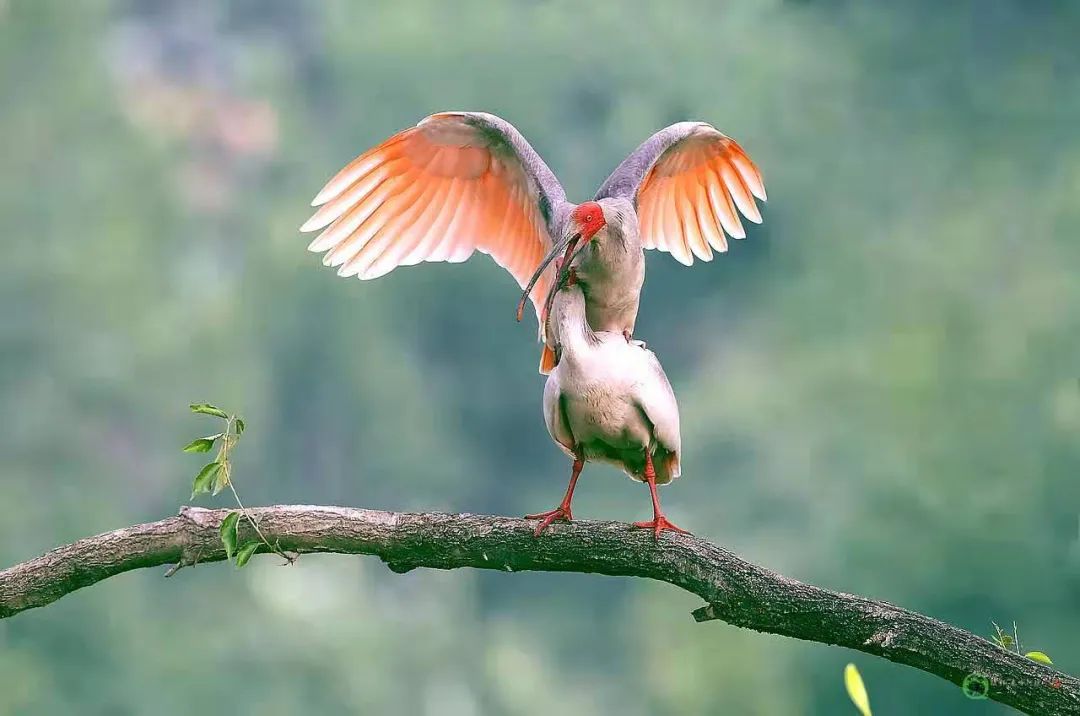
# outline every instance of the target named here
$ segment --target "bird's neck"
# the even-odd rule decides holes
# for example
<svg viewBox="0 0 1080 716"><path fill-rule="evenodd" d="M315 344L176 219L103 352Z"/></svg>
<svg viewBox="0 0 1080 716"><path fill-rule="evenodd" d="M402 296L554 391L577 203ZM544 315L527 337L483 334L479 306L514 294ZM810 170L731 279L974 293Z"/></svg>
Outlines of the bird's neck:
<svg viewBox="0 0 1080 716"><path fill-rule="evenodd" d="M579 277L587 284L598 281L618 280L635 273L644 260L641 242L636 230L617 230L610 228L605 228L602 235L595 238L586 249L583 257L579 262Z"/></svg>
<svg viewBox="0 0 1080 716"><path fill-rule="evenodd" d="M552 314L552 319L556 321L556 345L562 359L573 360L587 352L599 342L588 324L587 319L585 300L580 286L575 285L562 288L555 298Z"/></svg>

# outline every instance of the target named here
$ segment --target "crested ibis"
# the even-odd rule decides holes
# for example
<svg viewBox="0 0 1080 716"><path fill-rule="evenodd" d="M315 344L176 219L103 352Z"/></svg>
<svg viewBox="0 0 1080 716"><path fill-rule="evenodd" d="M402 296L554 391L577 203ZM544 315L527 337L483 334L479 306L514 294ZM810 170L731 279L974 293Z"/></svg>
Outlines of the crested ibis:
<svg viewBox="0 0 1080 716"><path fill-rule="evenodd" d="M727 250L727 237L745 237L739 214L758 224L762 219L754 200L767 198L758 168L736 142L704 122L679 122L655 133L630 154L603 183L593 200L577 205L571 203L556 176L515 127L495 115L478 112L443 112L434 114L360 155L329 180L311 203L319 209L300 227L303 232L322 230L307 248L324 253L323 263L338 268L338 275L373 279L399 266L428 261L462 262L479 249L509 271L535 306L543 339L545 306L554 296L554 268L549 265L561 256L569 261L585 299L588 324L595 331L613 331L631 339L638 310L638 297L644 278L643 247L669 252L685 266ZM554 350L546 339L539 370L547 374L554 366Z"/></svg>
<svg viewBox="0 0 1080 716"><path fill-rule="evenodd" d="M649 484L654 516L650 522L635 522L633 526L652 529L657 540L664 530L686 532L669 521L660 506L656 485L669 483L680 474L680 425L677 401L660 363L652 351L629 344L620 332L591 330L587 317L588 308L583 289L572 280L557 288L548 317L548 335L559 360L547 378L542 404L546 426L555 443L574 460L572 474L565 496L557 508L525 518L540 520L534 532L537 536L555 520L572 520L571 499L585 461L605 461L620 467L631 478Z"/></svg>

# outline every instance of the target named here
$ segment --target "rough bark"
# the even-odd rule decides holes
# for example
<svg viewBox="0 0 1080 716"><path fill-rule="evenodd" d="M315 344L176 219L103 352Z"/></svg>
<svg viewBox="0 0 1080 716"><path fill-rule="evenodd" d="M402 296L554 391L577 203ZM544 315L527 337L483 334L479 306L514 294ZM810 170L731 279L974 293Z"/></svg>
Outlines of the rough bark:
<svg viewBox="0 0 1080 716"><path fill-rule="evenodd" d="M377 555L396 573L420 567L443 569L469 567L510 571L565 571L648 578L667 582L700 596L707 603L692 614L699 621L717 619L746 628L847 647L920 669L960 685L970 676L989 685L988 697L1029 714L1080 714L1080 680L1003 649L969 632L887 603L806 585L745 561L715 545L695 537L668 533L656 544L651 533L619 523L582 521L553 525L541 538L534 538L532 524L518 518L432 513L397 513L336 507L278 506L250 510L268 539L284 550L299 553L324 552ZM165 565L187 566L225 559L217 528L228 511L184 507L178 516L90 537L56 549L37 558L0 571L0 619L46 605L71 592L128 570ZM241 530L241 540L253 537L247 528Z"/></svg>

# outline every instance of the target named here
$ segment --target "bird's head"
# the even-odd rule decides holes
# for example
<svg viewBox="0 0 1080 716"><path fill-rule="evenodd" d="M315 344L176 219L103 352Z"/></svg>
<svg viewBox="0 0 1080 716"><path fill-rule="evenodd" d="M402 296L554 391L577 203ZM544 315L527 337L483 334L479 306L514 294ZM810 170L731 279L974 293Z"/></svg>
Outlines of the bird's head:
<svg viewBox="0 0 1080 716"><path fill-rule="evenodd" d="M577 256L608 223L602 206L599 202L591 201L577 206L570 215L563 238L556 242L537 268L527 285L518 304L517 317L521 321L524 306L535 285L550 263L561 256L562 260L558 267L557 275L546 299L542 316L546 317L555 293L566 283L572 262Z"/></svg>
<svg viewBox="0 0 1080 716"><path fill-rule="evenodd" d="M572 212L570 218L570 236L578 235L581 245L584 245L595 237L607 224L603 206L598 202L591 201L578 205Z"/></svg>

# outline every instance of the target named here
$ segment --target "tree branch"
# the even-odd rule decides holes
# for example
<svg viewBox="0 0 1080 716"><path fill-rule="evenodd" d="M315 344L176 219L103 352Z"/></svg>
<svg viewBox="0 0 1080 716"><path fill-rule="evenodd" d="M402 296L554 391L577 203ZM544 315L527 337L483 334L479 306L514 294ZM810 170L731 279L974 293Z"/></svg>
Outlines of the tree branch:
<svg viewBox="0 0 1080 716"><path fill-rule="evenodd" d="M985 677L989 698L1031 714L1080 714L1080 680L1006 650L968 632L890 604L800 583L745 561L709 542L690 536L667 533L658 545L648 530L634 530L622 523L581 521L554 525L539 538L533 538L533 525L521 519L435 513L398 513L334 507L279 506L249 509L268 539L286 551L301 553L324 552L377 555L396 573L420 567L447 569L469 567L510 571L561 571L650 578L678 586L701 597L707 603L692 614L699 621L719 619L740 627L850 648L929 672L959 685L971 674ZM180 567L226 559L217 529L228 511L185 507L178 516L90 537L56 549L40 557L0 571L0 619L46 605L71 592L129 570L171 564ZM253 537L247 524L241 530L241 541Z"/></svg>

